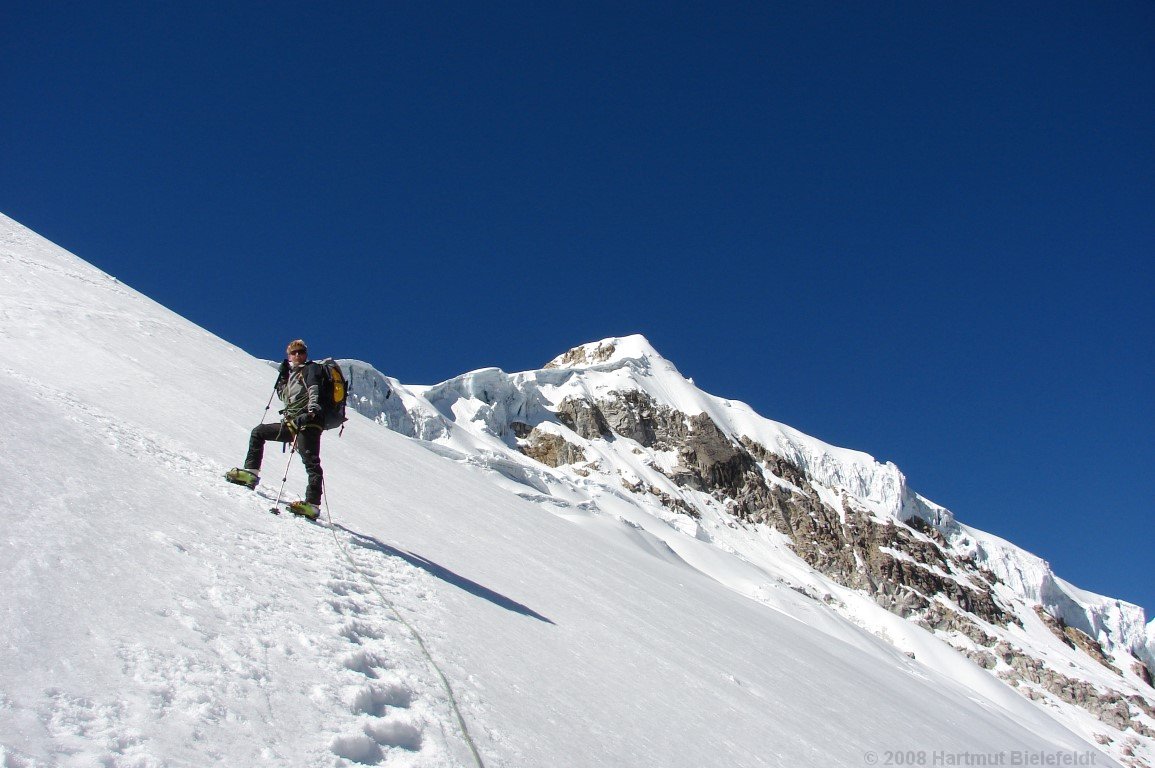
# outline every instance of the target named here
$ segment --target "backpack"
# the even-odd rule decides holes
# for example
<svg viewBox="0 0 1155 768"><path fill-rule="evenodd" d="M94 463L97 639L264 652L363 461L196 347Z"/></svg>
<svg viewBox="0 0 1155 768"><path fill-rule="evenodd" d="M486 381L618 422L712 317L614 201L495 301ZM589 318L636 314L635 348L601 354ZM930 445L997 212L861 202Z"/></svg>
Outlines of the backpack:
<svg viewBox="0 0 1155 768"><path fill-rule="evenodd" d="M338 363L333 358L327 358L321 361L313 361L311 363L320 367L320 401L322 412L319 424L324 431L343 426L347 419L345 411L348 392L347 381Z"/></svg>

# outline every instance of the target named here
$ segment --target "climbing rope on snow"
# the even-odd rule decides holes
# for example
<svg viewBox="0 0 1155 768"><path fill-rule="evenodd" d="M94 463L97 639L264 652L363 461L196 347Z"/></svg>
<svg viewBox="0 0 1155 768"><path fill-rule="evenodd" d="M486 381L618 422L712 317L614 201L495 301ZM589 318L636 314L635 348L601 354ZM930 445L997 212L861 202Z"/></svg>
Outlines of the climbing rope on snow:
<svg viewBox="0 0 1155 768"><path fill-rule="evenodd" d="M354 559L345 544L337 534L337 530L332 520L327 489L324 493L324 507L330 530L338 547L344 554L351 566L373 590L382 602L408 631L422 652L425 658L440 680L448 696L450 706L466 743L478 768L486 768L459 707L456 695L447 677L430 652L422 635L400 612L394 603L380 590L375 581L367 576Z"/></svg>

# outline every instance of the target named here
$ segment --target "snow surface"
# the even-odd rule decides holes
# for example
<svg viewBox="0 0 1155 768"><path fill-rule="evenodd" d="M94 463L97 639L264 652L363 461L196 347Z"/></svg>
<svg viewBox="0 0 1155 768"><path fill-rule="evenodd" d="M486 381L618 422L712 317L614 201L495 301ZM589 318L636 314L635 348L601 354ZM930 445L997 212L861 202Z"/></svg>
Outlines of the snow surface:
<svg viewBox="0 0 1155 768"><path fill-rule="evenodd" d="M684 532L676 553L623 503L602 496L600 509L521 499L493 480L494 466L551 491L557 487L494 450L487 469L479 437L473 454L404 437L355 414L342 438L328 432L323 443L330 525L268 515L269 498L222 482L223 471L238 463L273 383L269 367L0 215L0 391L10 416L0 434L0 463L10 523L0 536L0 764L7 768L50 766L470 766L863 766L899 753L935 755L1089 755L1100 765L1117 765L1073 732L944 646L916 639L917 630L894 616L893 632L908 632L920 660L746 563ZM266 455L264 493L279 486L286 456L271 448ZM304 473L295 458L288 470L288 495L303 491ZM862 476L883 505L894 500L886 483ZM449 386L435 408L467 406ZM484 387L486 372L454 386ZM745 581L761 600L734 588Z"/></svg>

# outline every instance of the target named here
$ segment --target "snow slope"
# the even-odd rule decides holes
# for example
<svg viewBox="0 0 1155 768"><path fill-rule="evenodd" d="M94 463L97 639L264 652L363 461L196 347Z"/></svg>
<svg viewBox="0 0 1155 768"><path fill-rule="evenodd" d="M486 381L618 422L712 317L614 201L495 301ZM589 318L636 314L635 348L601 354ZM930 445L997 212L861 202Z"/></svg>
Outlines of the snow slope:
<svg viewBox="0 0 1155 768"><path fill-rule="evenodd" d="M1097 766L1116 763L1017 695L993 685L985 694L912 659L812 600L786 588L757 602L705 575L641 527L575 507L561 516L509 493L474 463L450 460L356 415L341 439L329 432L323 444L332 525L326 527L267 514L268 499L222 482L223 471L238 462L273 382L271 368L0 216L0 392L8 418L0 435L0 469L10 523L0 537L0 765L10 768L41 766L329 766L355 764L406 766L862 766L902 753L1092 756ZM285 456L268 450L265 489L278 486ZM286 483L291 495L303 491L303 472L294 458ZM973 674L960 658L957 678Z"/></svg>

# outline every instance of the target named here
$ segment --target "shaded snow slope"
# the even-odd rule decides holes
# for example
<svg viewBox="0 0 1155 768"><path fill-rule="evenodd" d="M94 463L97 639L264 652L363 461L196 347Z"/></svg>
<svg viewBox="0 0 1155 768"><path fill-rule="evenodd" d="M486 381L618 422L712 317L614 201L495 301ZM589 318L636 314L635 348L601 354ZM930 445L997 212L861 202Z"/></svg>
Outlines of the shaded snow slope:
<svg viewBox="0 0 1155 768"><path fill-rule="evenodd" d="M576 505L549 515L540 504L511 495L475 462L455 462L355 415L342 439L327 433L322 447L333 527L268 514L269 499L222 482L223 471L238 462L273 381L269 367L0 216L0 392L11 416L0 434L0 466L10 520L0 537L0 763L7 768L42 766L332 766L337 765L466 766L475 764L448 693L409 628L415 629L450 684L480 755L487 766L859 766L896 749L951 754L1085 755L1093 747L1016 695L993 686L986 695L916 661L801 594L780 588L759 603L708 577L640 525ZM267 451L264 491L277 486L286 456ZM287 485L290 496L303 491L303 472L294 458ZM447 390L433 407L451 411L458 403Z"/></svg>

